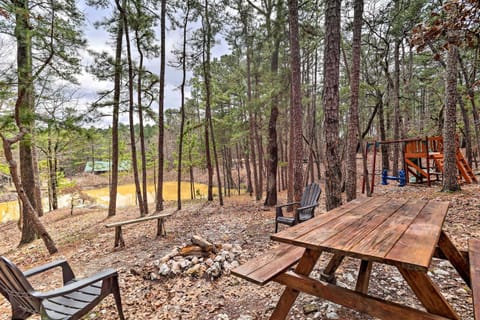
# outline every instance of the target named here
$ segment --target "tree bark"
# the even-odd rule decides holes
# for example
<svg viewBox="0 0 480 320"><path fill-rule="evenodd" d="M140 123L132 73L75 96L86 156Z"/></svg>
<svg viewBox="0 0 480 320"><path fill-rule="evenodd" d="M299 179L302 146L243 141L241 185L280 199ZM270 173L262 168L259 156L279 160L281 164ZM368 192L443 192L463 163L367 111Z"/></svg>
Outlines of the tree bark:
<svg viewBox="0 0 480 320"><path fill-rule="evenodd" d="M295 201L300 201L303 190L303 127L302 129L303 114L301 96L301 65L299 37L298 14L298 4L297 0L289 0L288 5L289 9L290 45L291 54L290 58L291 74L291 108L290 115L291 119L290 132L289 167L289 180L293 182L293 195ZM288 186L292 186L291 182Z"/></svg>
<svg viewBox="0 0 480 320"><path fill-rule="evenodd" d="M164 103L165 97L164 93L165 81L165 59L166 41L165 37L166 27L166 0L161 0L160 29L160 73L158 118L158 143L157 147L158 165L157 183L156 202L156 212L163 211L163 195L164 161Z"/></svg>
<svg viewBox="0 0 480 320"><path fill-rule="evenodd" d="M363 0L354 0L354 7L353 35L352 46L352 61L350 86L351 88L348 130L347 149L346 182L346 200L349 201L356 199L357 179L357 165L356 161L359 129L359 118L358 114L359 110L359 86L360 74L361 52L361 38L362 26L363 4Z"/></svg>
<svg viewBox="0 0 480 320"><path fill-rule="evenodd" d="M341 188L342 174L339 153L339 68L340 46L340 34L341 4L341 0L327 0L325 4L326 8L325 23L324 73L324 91L323 102L325 118L324 130L325 134L325 176L326 182L325 186L326 200L326 209L330 210L342 205Z"/></svg>
<svg viewBox="0 0 480 320"><path fill-rule="evenodd" d="M112 137L111 160L111 164L110 168L111 176L110 187L108 216L114 216L116 213L116 206L118 183L119 146L118 128L119 124L119 118L120 98L121 90L122 66L121 62L122 54L123 26L123 19L121 11L118 22L116 38L114 82L113 106L112 119Z"/></svg>
<svg viewBox="0 0 480 320"><path fill-rule="evenodd" d="M456 133L456 114L457 92L456 88L457 82L457 48L453 41L449 41L449 46L447 56L446 83L446 88L444 126L443 138L444 148L444 172L443 187L442 191L447 192L461 190L458 182L456 160L456 141L455 137Z"/></svg>

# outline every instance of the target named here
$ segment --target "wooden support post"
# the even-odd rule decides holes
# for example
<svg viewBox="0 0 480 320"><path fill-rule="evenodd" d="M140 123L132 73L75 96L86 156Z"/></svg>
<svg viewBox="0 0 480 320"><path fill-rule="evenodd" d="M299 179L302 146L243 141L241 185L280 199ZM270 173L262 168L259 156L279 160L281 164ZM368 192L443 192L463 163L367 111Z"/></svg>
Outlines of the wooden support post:
<svg viewBox="0 0 480 320"><path fill-rule="evenodd" d="M277 304L277 305L270 318L272 320L281 320L285 319L297 297L300 292L297 290L287 287L284 291ZM297 266L295 270L296 273L302 275L307 276L310 274L314 267L321 254L321 251L315 251L308 248L303 255Z"/></svg>
<svg viewBox="0 0 480 320"><path fill-rule="evenodd" d="M116 226L115 229L115 240L114 247L117 248L123 248L125 247L125 243L123 238L121 226Z"/></svg>
<svg viewBox="0 0 480 320"><path fill-rule="evenodd" d="M471 279L470 277L468 261L464 258L462 254L455 246L442 229L438 243L439 248L451 263L468 286L471 288Z"/></svg>
<svg viewBox="0 0 480 320"><path fill-rule="evenodd" d="M157 219L157 234L155 235L163 237L167 235L165 226L164 222L164 218L161 218Z"/></svg>
<svg viewBox="0 0 480 320"><path fill-rule="evenodd" d="M443 296L437 286L428 276L426 272L410 270L399 267L398 269L415 294L427 311L433 314L442 316L451 319L459 320L459 317Z"/></svg>
<svg viewBox="0 0 480 320"><path fill-rule="evenodd" d="M370 191L373 195L374 189L375 176L376 164L377 146L377 141L374 141L373 159L372 170L372 174L371 189Z"/></svg>
<svg viewBox="0 0 480 320"><path fill-rule="evenodd" d="M372 268L372 262L370 261L362 260L361 263L358 276L355 290L360 293L367 294L368 292L369 281Z"/></svg>
<svg viewBox="0 0 480 320"><path fill-rule="evenodd" d="M321 280L334 284L336 283L335 274L336 271L340 265L342 263L345 256L337 254L335 254L331 259L328 264L325 268L320 277Z"/></svg>

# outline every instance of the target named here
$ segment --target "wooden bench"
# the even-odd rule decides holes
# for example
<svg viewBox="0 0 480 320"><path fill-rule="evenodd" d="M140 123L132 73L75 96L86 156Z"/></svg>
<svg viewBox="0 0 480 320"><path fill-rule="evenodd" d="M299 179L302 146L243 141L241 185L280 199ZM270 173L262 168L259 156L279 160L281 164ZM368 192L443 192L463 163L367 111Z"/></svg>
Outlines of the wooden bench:
<svg viewBox="0 0 480 320"><path fill-rule="evenodd" d="M244 279L260 285L264 285L276 276L280 274L299 261L306 249L303 248L285 244L281 244L280 246L262 255L255 257L244 264L232 270L233 274Z"/></svg>
<svg viewBox="0 0 480 320"><path fill-rule="evenodd" d="M469 239L469 257L470 269L471 285L473 301L474 311L474 316L476 320L480 320L480 239Z"/></svg>
<svg viewBox="0 0 480 320"><path fill-rule="evenodd" d="M115 240L114 247L116 248L121 247L125 247L125 244L122 233L122 226L126 225L139 223L152 220L157 220L157 236L166 236L166 231L164 223L164 218L171 216L174 212L168 212L170 213L165 213L148 216L135 219L110 223L105 225L106 228L115 228Z"/></svg>

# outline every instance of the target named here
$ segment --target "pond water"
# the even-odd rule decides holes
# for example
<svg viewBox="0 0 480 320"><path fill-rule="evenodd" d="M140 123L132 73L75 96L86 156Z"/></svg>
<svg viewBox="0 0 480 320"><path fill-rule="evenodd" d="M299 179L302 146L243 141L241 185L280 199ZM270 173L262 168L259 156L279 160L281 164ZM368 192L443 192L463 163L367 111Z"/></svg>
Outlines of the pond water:
<svg viewBox="0 0 480 320"><path fill-rule="evenodd" d="M134 184L118 185L117 203L117 207L123 207L137 204L136 203L135 192L135 188ZM0 223L19 219L19 210L17 201L11 201L0 203ZM82 191L93 198L99 205L108 206L109 196L109 187ZM163 194L164 200L170 201L177 200L177 182L165 182L163 186ZM208 186L204 184L195 184L195 188L196 198L206 198ZM190 199L190 183L186 182L181 182L181 189L182 199L186 200ZM70 195L64 195L59 198L59 207L69 207L71 199ZM149 185L147 188L149 203L154 203L154 185ZM214 187L214 194L218 194L218 191Z"/></svg>

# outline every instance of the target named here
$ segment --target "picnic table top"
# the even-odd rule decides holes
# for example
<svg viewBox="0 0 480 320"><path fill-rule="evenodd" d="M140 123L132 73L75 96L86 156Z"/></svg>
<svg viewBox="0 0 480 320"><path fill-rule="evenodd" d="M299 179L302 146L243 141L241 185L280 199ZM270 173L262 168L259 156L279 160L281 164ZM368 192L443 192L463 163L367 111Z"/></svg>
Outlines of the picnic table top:
<svg viewBox="0 0 480 320"><path fill-rule="evenodd" d="M288 243L315 250L321 250L371 261L375 261L420 271L427 271L431 262L449 206L448 202L406 199L393 199L381 197L363 198L355 200L305 222L272 235L272 240Z"/></svg>

